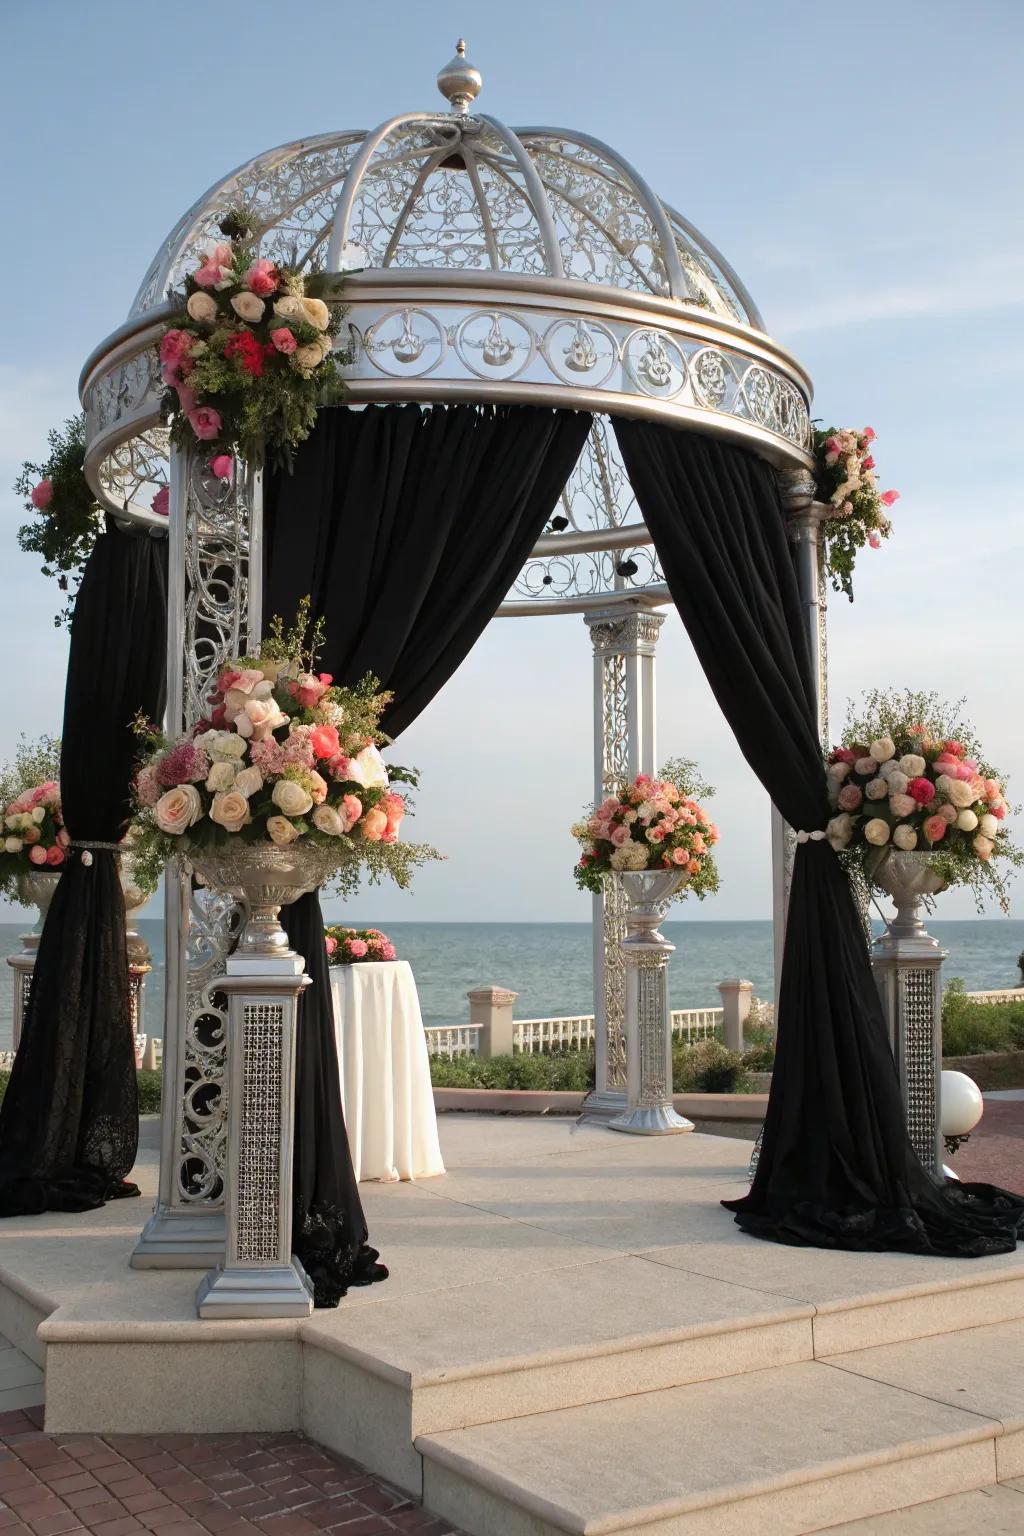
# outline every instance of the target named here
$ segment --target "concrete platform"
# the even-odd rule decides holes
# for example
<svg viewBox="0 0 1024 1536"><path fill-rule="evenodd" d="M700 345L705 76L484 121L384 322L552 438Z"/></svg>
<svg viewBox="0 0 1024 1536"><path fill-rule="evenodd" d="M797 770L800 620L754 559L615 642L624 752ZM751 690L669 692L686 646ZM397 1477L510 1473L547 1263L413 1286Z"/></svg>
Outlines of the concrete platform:
<svg viewBox="0 0 1024 1536"><path fill-rule="evenodd" d="M447 1175L419 1184L361 1186L372 1235L392 1278L306 1320L199 1322L193 1305L198 1271L131 1271L127 1261L150 1200L121 1202L82 1216L50 1215L5 1222L0 1237L0 1331L46 1370L47 1431L151 1433L297 1429L366 1465L478 1536L626 1530L669 1532L804 1531L970 1490L1024 1474L1024 1425L1010 1411L1013 1372L1024 1366L1024 1253L967 1261L790 1249L745 1237L718 1202L744 1190L749 1144L725 1137L634 1138L560 1119L502 1120L464 1115L440 1121ZM957 1331L969 1329L1003 1373L955 1393ZM151 1198L155 1184L155 1124L134 1175ZM928 1364L938 1383L933 1394L913 1373Z"/></svg>

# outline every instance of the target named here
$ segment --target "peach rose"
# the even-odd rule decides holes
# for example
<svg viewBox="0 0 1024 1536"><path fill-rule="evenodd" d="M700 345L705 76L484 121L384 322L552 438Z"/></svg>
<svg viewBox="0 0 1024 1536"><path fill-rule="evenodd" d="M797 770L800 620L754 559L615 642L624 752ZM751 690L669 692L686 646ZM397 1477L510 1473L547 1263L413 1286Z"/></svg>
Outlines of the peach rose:
<svg viewBox="0 0 1024 1536"><path fill-rule="evenodd" d="M980 833L974 837L973 846L974 850L980 859L987 862L991 856L994 850L994 843L992 839Z"/></svg>
<svg viewBox="0 0 1024 1536"><path fill-rule="evenodd" d="M869 751L872 758L876 763L881 764L894 757L896 748L893 741L888 735L871 742Z"/></svg>
<svg viewBox="0 0 1024 1536"><path fill-rule="evenodd" d="M945 818L938 813L927 818L923 824L923 832L929 843L934 845L944 837L948 824Z"/></svg>
<svg viewBox="0 0 1024 1536"><path fill-rule="evenodd" d="M41 845L37 845L30 848L29 854L29 858L32 863L38 865L45 865L47 862L47 852Z"/></svg>
<svg viewBox="0 0 1024 1536"><path fill-rule="evenodd" d="M869 781L865 787L865 796L872 801L877 801L885 799L890 791L885 778L878 777Z"/></svg>
<svg viewBox="0 0 1024 1536"><path fill-rule="evenodd" d="M197 822L203 815L203 804L198 790L194 784L183 784L170 789L159 798L153 808L154 818L160 830L169 835L180 835Z"/></svg>
<svg viewBox="0 0 1024 1536"><path fill-rule="evenodd" d="M873 818L865 824L863 830L866 841L874 846L882 846L888 842L890 837L890 828L888 823L880 818Z"/></svg>
<svg viewBox="0 0 1024 1536"><path fill-rule="evenodd" d="M234 789L215 793L209 813L210 819L232 833L237 832L251 820L248 800L245 795Z"/></svg>
<svg viewBox="0 0 1024 1536"><path fill-rule="evenodd" d="M285 816L275 815L268 818L267 823L267 830L269 838L278 846L286 846L299 838L301 834Z"/></svg>
<svg viewBox="0 0 1024 1536"><path fill-rule="evenodd" d="M363 813L363 804L357 796L348 794L343 797L340 808L345 820L345 832L350 831L358 822Z"/></svg>
<svg viewBox="0 0 1024 1536"><path fill-rule="evenodd" d="M387 815L377 807L373 807L367 813L361 824L361 833L366 841L380 841L387 829Z"/></svg>

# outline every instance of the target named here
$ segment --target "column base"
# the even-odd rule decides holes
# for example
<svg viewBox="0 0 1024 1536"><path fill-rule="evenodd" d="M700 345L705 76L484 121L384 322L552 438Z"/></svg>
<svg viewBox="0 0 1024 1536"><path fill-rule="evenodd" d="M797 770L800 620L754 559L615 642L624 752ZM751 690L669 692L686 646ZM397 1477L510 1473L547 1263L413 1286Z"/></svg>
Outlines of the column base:
<svg viewBox="0 0 1024 1536"><path fill-rule="evenodd" d="M130 1257L130 1266L135 1269L208 1269L223 1262L226 1244L226 1226L223 1208L209 1212L185 1210L180 1215L158 1207L147 1222Z"/></svg>
<svg viewBox="0 0 1024 1536"><path fill-rule="evenodd" d="M693 1132L695 1128L692 1122L677 1113L671 1105L666 1104L655 1106L639 1106L623 1113L608 1121L609 1129L637 1135L663 1135Z"/></svg>
<svg viewBox="0 0 1024 1536"><path fill-rule="evenodd" d="M218 1267L205 1275L195 1293L199 1318L258 1318L310 1316L314 1307L313 1286L301 1265L294 1257L288 1265Z"/></svg>
<svg viewBox="0 0 1024 1536"><path fill-rule="evenodd" d="M590 1123L607 1125L611 1119L624 1113L627 1106L627 1097L625 1091L610 1089L600 1090L592 1089L586 1097L576 1123L581 1124Z"/></svg>

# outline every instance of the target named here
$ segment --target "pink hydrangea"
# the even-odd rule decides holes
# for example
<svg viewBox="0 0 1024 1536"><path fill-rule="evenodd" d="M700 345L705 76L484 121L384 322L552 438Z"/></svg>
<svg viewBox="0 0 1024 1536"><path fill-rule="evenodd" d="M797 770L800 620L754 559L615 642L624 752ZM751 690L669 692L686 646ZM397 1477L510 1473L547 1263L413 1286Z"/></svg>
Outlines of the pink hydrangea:
<svg viewBox="0 0 1024 1536"><path fill-rule="evenodd" d="M337 950L337 940L330 934L325 937L325 945L326 953L330 956L334 954Z"/></svg>
<svg viewBox="0 0 1024 1536"><path fill-rule="evenodd" d="M249 754L252 764L260 769L265 777L276 777L282 774L288 763L283 747L272 737L251 743Z"/></svg>
<svg viewBox="0 0 1024 1536"><path fill-rule="evenodd" d="M352 956L357 959L364 957L368 951L368 946L363 940L356 938L349 941L349 949Z"/></svg>
<svg viewBox="0 0 1024 1536"><path fill-rule="evenodd" d="M389 941L385 941L381 946L381 959L390 961L396 959L396 950L394 944Z"/></svg>

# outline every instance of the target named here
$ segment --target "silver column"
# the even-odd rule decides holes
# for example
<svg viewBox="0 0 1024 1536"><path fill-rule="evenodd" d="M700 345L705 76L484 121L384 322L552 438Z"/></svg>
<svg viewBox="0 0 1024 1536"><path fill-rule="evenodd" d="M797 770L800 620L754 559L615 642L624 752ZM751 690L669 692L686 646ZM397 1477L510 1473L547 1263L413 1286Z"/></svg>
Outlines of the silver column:
<svg viewBox="0 0 1024 1536"><path fill-rule="evenodd" d="M231 900L210 891L191 892L191 877L168 870L165 879L165 1002L160 1173L157 1202L131 1257L133 1267L207 1268L223 1255L225 1240L224 1208L226 1001L218 986L237 930L238 914ZM206 712L208 690L224 662L258 644L261 632L262 554L262 480L238 465L234 482L217 481L208 473L206 452L173 450L171 460L169 525L167 734L174 736Z"/></svg>
<svg viewBox="0 0 1024 1536"><path fill-rule="evenodd" d="M594 795L598 801L638 774L656 772L655 691L655 648L665 615L647 608L625 613L620 606L584 614L584 620L590 631L594 656ZM593 952L596 1084L583 1105L582 1120L606 1121L626 1109L627 1054L625 1026L626 972L621 944L625 931L625 899L619 881L607 881L604 894L593 898Z"/></svg>

